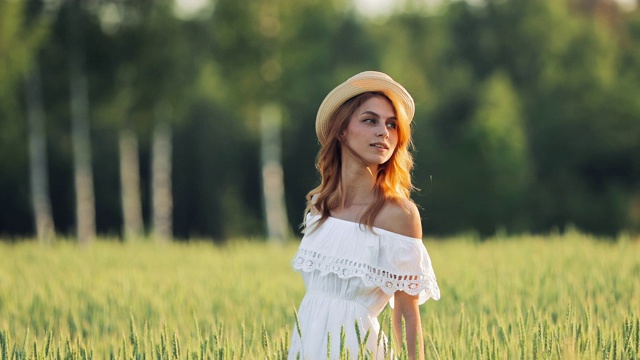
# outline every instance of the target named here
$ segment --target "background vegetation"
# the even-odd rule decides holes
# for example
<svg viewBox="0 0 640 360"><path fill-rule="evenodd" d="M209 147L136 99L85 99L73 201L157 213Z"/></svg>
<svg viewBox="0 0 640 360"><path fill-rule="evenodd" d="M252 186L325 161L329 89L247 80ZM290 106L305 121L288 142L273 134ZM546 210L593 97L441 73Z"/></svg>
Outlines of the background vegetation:
<svg viewBox="0 0 640 360"><path fill-rule="evenodd" d="M174 359L282 359L295 324L294 311L305 291L300 275L291 271L290 262L296 249L294 243L283 247L260 242L235 241L223 246L215 246L207 242L157 244L124 244L114 239L83 248L62 239L49 248L32 241L15 244L0 243L0 359L52 358L83 359L89 354L98 359ZM452 238L448 241L426 240L442 293L440 301L431 300L421 307L426 354L429 359L640 359L640 272L639 243L623 237L612 243L571 231L566 234L543 237L525 236L515 238L495 237L483 242L468 236ZM387 307L380 319L386 332L390 335L390 312Z"/></svg>
<svg viewBox="0 0 640 360"><path fill-rule="evenodd" d="M61 234L91 233L87 210L76 210L75 198L90 199L87 191L95 189L95 229L101 235L126 236L124 198L138 199L141 216L133 231L151 233L160 222L164 232L182 239L203 236L219 241L235 237L263 237L267 233L261 189L264 168L262 114L273 103L281 122L281 162L289 232L297 232L306 193L317 182L313 161L318 148L314 134L314 115L323 97L336 84L356 72L367 69L383 70L407 86L418 104L415 125L417 203L423 208L425 234L442 235L471 231L487 236L497 231L543 233L570 225L588 232L610 236L623 232L638 233L640 220L640 9L608 0L466 1L399 1L394 9L378 15L348 0L264 1L213 0L190 12L168 0L145 2L116 0L58 1L1 1L0 10L0 233L9 238L36 234L32 196L30 139L34 132L29 111L40 108L46 163L45 195L50 199L52 229ZM154 211L153 149L161 124L169 124L171 169L168 186L172 195L172 213ZM122 196L122 142L129 133L136 140L134 172L139 174L139 194ZM34 72L40 74L41 107L29 96ZM76 141L77 120L85 119L86 142ZM93 183L81 180L83 158L90 153L83 174L93 174Z"/></svg>

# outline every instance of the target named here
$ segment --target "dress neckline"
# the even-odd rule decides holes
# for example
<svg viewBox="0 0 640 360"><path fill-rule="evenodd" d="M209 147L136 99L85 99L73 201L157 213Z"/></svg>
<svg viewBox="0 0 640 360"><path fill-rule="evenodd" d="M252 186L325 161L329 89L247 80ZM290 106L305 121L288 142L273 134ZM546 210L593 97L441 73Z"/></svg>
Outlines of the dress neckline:
<svg viewBox="0 0 640 360"><path fill-rule="evenodd" d="M421 239L404 235L388 230L374 226L372 227L375 232L380 232L388 234L398 238L410 241L419 242L424 241ZM358 227L362 226L366 227L367 226L353 221L343 219L332 216L328 216L326 220L331 220L339 223L343 223L352 226L358 226ZM320 217L319 213L318 215L311 215L314 217Z"/></svg>

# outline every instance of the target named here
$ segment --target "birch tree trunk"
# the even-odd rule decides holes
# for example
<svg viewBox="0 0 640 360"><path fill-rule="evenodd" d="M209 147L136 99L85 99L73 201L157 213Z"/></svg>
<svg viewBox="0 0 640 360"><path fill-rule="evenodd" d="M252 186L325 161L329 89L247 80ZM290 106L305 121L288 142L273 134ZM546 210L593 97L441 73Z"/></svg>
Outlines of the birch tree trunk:
<svg viewBox="0 0 640 360"><path fill-rule="evenodd" d="M171 144L172 131L168 119L168 108L157 105L155 111L155 123L153 131L152 148L152 220L153 234L157 241L163 242L171 240L173 235L172 226L172 213L173 205L171 176L172 170L172 142Z"/></svg>
<svg viewBox="0 0 640 360"><path fill-rule="evenodd" d="M119 136L120 166L121 196L121 200L123 215L123 234L125 241L131 241L140 237L143 233L143 222L141 204L139 169L138 141L136 133L127 125L125 125L120 129Z"/></svg>
<svg viewBox="0 0 640 360"><path fill-rule="evenodd" d="M49 244L53 242L55 234L55 228L51 208L48 184L48 162L46 145L45 124L45 115L43 107L42 90L39 67L36 61L26 78L25 87L25 95L27 111L29 140L30 172L31 198L37 236L40 243Z"/></svg>
<svg viewBox="0 0 640 360"><path fill-rule="evenodd" d="M267 234L269 242L284 243L289 235L289 229L285 201L285 190L281 160L281 115L280 105L273 103L263 105L260 116L261 134L261 155L263 202L264 215L266 220Z"/></svg>
<svg viewBox="0 0 640 360"><path fill-rule="evenodd" d="M73 150L74 176L76 203L76 228L79 244L87 244L93 240L96 234L95 221L95 203L93 177L91 165L91 152L88 113L89 113L87 80L83 70L82 50L80 35L81 31L78 27L77 22L78 1L72 1L69 16L69 39L70 43L69 58L70 91L71 105L72 136Z"/></svg>

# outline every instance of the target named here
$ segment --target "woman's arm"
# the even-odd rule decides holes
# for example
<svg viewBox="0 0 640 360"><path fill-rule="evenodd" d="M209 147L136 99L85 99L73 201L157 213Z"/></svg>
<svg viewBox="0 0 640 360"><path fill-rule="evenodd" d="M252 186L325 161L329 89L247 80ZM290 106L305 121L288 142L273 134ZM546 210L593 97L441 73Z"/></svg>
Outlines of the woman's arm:
<svg viewBox="0 0 640 360"><path fill-rule="evenodd" d="M424 360L424 348L420 314L419 309L418 296L412 296L403 291L396 291L394 297L393 328L395 339L397 344L402 344L402 320L404 317L405 323L406 337L406 341L409 358L411 360L417 359Z"/></svg>
<svg viewBox="0 0 640 360"><path fill-rule="evenodd" d="M403 291L396 291L394 295L393 329L397 345L402 343L402 321L404 318L406 333L406 342L410 360L424 360L424 351L423 336L419 308L419 299L417 295L413 296ZM422 230L420 216L417 206L411 200L405 200L397 204L391 204L382 209L380 217L382 224L379 226L402 235L418 239L422 239ZM416 342L418 346L416 349Z"/></svg>

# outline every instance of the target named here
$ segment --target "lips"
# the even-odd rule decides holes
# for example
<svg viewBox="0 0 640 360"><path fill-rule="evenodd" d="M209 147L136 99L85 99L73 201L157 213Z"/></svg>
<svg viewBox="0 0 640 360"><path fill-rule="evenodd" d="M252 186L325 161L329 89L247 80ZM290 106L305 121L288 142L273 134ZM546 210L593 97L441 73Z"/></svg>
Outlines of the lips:
<svg viewBox="0 0 640 360"><path fill-rule="evenodd" d="M370 144L370 146L375 147L381 149L389 150L388 149L390 148L384 143L379 142L377 143Z"/></svg>

